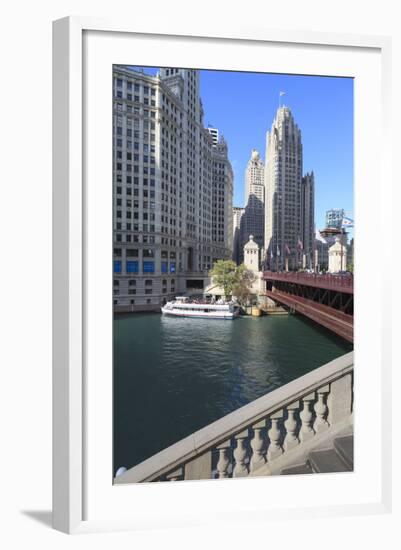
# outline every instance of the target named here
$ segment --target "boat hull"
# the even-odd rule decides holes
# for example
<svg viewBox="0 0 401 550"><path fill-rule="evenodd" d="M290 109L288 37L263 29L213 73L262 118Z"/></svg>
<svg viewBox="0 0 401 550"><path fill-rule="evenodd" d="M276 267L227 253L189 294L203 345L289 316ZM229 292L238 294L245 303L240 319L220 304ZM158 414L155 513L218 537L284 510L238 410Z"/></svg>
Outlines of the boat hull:
<svg viewBox="0 0 401 550"><path fill-rule="evenodd" d="M237 312L230 313L232 312L216 312L218 311L210 312L197 312L193 311L189 312L185 311L180 311L172 309L167 309L163 307L161 312L165 315L173 316L178 317L201 318L208 319L232 320L239 316Z"/></svg>

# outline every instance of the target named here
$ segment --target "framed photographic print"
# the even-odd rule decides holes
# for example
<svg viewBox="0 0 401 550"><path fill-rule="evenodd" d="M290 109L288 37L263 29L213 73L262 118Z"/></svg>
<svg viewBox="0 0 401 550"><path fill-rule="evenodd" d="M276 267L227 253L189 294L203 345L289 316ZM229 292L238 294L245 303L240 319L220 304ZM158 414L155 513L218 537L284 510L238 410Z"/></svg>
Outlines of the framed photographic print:
<svg viewBox="0 0 401 550"><path fill-rule="evenodd" d="M54 24L54 526L67 532L191 524L215 521L253 521L264 517L300 517L330 509L334 515L386 510L389 477L382 419L389 402L382 398L388 386L382 271L385 254L380 238L384 204L388 193L389 40L380 38L248 30L210 33L173 29L162 33L126 24L70 17Z"/></svg>

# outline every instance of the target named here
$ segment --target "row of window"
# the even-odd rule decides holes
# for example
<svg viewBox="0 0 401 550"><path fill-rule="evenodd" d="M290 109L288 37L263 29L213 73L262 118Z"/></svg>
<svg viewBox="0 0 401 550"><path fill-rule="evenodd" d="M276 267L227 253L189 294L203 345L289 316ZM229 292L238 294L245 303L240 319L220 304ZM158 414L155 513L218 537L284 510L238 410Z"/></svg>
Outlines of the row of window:
<svg viewBox="0 0 401 550"><path fill-rule="evenodd" d="M128 163L124 165L124 163L118 162L116 164L116 170L121 171L124 169L128 172L134 171L132 172L136 173L139 173L139 165L132 165ZM143 166L143 174L147 174L150 173L150 175L155 175L155 168L149 168L145 166Z"/></svg>
<svg viewBox="0 0 401 550"><path fill-rule="evenodd" d="M141 136L139 131L132 131L132 128L126 128L126 130L125 134L127 137L139 139ZM117 126L116 131L117 135L120 136L124 135L122 126ZM150 140L149 139L149 133L144 131L143 135L143 139L146 141ZM156 139L155 133L151 133L150 135L150 139L153 143Z"/></svg>
<svg viewBox="0 0 401 550"><path fill-rule="evenodd" d="M145 282L145 287L152 287L153 283L153 279L145 279L144 284ZM136 279L129 279L128 283L130 287L136 287L136 283L137 283ZM113 286L118 287L120 286L120 280L114 278L113 282ZM163 279L162 281L162 285L165 286L167 285L167 279ZM175 279L170 279L171 286L175 286Z"/></svg>
<svg viewBox="0 0 401 550"><path fill-rule="evenodd" d="M164 260L170 258L170 260L175 260L178 254L174 251L161 250L161 259ZM145 258L155 258L156 250L152 248L142 248L142 256ZM138 258L139 256L140 249L136 248L127 248L125 252L126 252L126 257L133 258ZM121 256L122 252L122 248L114 248L113 252L115 256ZM179 256L181 260L182 254L180 251Z"/></svg>
<svg viewBox="0 0 401 550"><path fill-rule="evenodd" d="M153 302L152 301L151 299L147 299L146 302L147 305L149 305ZM113 303L115 304L113 305L119 305L119 300L115 299ZM135 303L135 299L131 299L130 301L130 305L134 305ZM124 306L126 305L124 302L120 305L124 305Z"/></svg>
<svg viewBox="0 0 401 550"><path fill-rule="evenodd" d="M138 83L133 83L128 81L127 80L126 85L127 90L132 90L133 88L135 92L139 92L141 87L142 86ZM153 96L155 96L156 92L155 88L152 88L144 84L143 88L143 92L145 95L149 95L149 93ZM117 78L116 81L117 88L122 88L123 86L123 79L121 78Z"/></svg>
<svg viewBox="0 0 401 550"><path fill-rule="evenodd" d="M125 269L126 273L139 273L140 267L140 261L135 260L135 261L125 261ZM161 261L161 273L176 273L176 262ZM142 261L142 273L155 273L155 261ZM122 273L122 268L123 264L121 260L114 260L113 265L113 269L114 273Z"/></svg>
<svg viewBox="0 0 401 550"><path fill-rule="evenodd" d="M151 178L142 178L137 176L133 177L130 175L126 175L125 181L127 184L140 185L140 181L142 181L143 186L148 186L155 187L155 179ZM122 175L117 173L116 178L116 183L122 183ZM122 194L122 186L116 186L116 195ZM128 195L132 194L131 189L127 188L126 192ZM138 190L134 188L134 196L138 196Z"/></svg>

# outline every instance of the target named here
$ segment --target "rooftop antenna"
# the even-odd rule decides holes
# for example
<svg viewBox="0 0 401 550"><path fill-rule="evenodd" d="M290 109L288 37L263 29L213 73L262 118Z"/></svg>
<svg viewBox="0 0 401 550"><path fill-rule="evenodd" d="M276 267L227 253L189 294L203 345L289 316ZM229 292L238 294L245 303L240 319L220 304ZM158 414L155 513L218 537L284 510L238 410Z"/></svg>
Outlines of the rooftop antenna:
<svg viewBox="0 0 401 550"><path fill-rule="evenodd" d="M287 93L284 91L280 91L279 94L279 108L281 108L281 100L282 96L283 96Z"/></svg>

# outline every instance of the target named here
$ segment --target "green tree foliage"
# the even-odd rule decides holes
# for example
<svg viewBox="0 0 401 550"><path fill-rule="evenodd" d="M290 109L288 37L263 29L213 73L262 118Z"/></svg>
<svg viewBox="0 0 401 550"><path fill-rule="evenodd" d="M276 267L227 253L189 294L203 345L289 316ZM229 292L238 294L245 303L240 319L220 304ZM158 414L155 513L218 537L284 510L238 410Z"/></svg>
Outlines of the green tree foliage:
<svg viewBox="0 0 401 550"><path fill-rule="evenodd" d="M239 281L234 285L233 290L233 294L236 298L239 304L243 306L248 305L250 301L251 293L252 295L251 289L252 285L255 280L255 274L251 271L246 269L243 263L239 266L239 270L241 268Z"/></svg>
<svg viewBox="0 0 401 550"><path fill-rule="evenodd" d="M233 260L218 260L208 274L212 277L214 283L222 288L226 298L234 294L240 303L246 303L249 299L251 286L255 278L253 272L247 270L244 264L237 266Z"/></svg>

